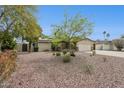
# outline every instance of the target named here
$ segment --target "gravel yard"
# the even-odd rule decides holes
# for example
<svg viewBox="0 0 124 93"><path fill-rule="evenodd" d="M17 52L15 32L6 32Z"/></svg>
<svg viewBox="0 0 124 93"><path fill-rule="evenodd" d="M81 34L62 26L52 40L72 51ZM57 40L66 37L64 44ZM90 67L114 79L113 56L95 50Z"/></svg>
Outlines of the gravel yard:
<svg viewBox="0 0 124 93"><path fill-rule="evenodd" d="M36 53L32 53L28 54L29 53L24 54L20 54L18 55L17 64L17 69L12 75L5 83L4 81L3 87L7 87L26 88L41 88L45 87L50 88L59 88L59 87L64 88L68 88L69 87L73 88L78 88L93 87L91 88L98 87L105 87L103 88L112 87L110 88L117 87L124 87L124 58L120 58L107 56L99 56L101 55L92 56L91 58L90 54L82 53L76 53L76 57L72 58L71 62L69 63L63 63L61 57L57 57L52 55L52 53L48 52L40 52ZM87 73L86 70L87 65L90 65L88 71L90 68L90 73Z"/></svg>

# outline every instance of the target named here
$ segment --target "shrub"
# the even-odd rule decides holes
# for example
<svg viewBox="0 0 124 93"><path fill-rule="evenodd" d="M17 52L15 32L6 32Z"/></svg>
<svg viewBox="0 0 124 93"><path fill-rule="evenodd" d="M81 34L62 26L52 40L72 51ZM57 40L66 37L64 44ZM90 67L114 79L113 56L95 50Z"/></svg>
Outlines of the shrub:
<svg viewBox="0 0 124 93"><path fill-rule="evenodd" d="M0 83L4 81L2 80L8 79L6 78L10 78L9 77L14 70L15 70L16 64L15 59L16 61L16 56L17 56L15 51L7 51L5 52L0 54Z"/></svg>
<svg viewBox="0 0 124 93"><path fill-rule="evenodd" d="M70 52L70 56L76 57L75 56L74 51L72 49Z"/></svg>
<svg viewBox="0 0 124 93"><path fill-rule="evenodd" d="M58 52L57 51L56 56L60 56L61 54L62 53Z"/></svg>
<svg viewBox="0 0 124 93"><path fill-rule="evenodd" d="M4 34L2 38L1 45L1 49L2 51L7 50L13 50L16 46L16 41L15 43L14 38L10 32L4 32Z"/></svg>
<svg viewBox="0 0 124 93"><path fill-rule="evenodd" d="M67 48L66 50L65 48L62 52L64 55L68 52Z"/></svg>
<svg viewBox="0 0 124 93"><path fill-rule="evenodd" d="M65 54L63 57L63 62L66 63L70 62L71 61L70 54Z"/></svg>
<svg viewBox="0 0 124 93"><path fill-rule="evenodd" d="M124 48L124 39L115 39L117 40L113 40L113 43L119 52L120 51Z"/></svg>
<svg viewBox="0 0 124 93"><path fill-rule="evenodd" d="M55 53L52 54L55 55Z"/></svg>

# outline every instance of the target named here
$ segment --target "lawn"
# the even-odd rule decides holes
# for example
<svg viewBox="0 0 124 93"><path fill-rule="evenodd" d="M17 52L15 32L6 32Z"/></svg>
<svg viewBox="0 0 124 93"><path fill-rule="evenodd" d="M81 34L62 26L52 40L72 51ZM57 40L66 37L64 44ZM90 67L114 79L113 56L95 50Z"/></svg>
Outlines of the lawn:
<svg viewBox="0 0 124 93"><path fill-rule="evenodd" d="M83 53L79 52L76 53L76 57L72 57L71 62L67 63L63 63L61 57L59 56L60 57L53 56L51 52L38 52L36 53L23 53L18 55L17 62L17 69L7 81L6 80L2 86L3 87L33 87L31 88L38 87L47 87L51 88L56 87L54 88L63 87L72 87L76 88L93 87L106 87L104 88L111 87L124 87L124 58L120 58L107 56L99 56L101 55L90 56L90 54Z"/></svg>

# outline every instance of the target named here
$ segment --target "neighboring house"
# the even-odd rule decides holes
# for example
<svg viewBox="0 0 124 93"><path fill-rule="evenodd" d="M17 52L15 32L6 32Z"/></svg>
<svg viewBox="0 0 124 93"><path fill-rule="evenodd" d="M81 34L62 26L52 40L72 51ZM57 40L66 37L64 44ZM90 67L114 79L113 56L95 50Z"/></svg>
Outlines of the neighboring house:
<svg viewBox="0 0 124 93"><path fill-rule="evenodd" d="M31 49L32 53L34 50L34 46L37 45L38 46L38 50L39 52L44 51L50 51L51 49L51 41L47 39L39 39L38 43L36 43L32 44ZM25 40L22 41L21 37L20 39L15 41L17 41L17 51L20 52L25 52L29 51L29 42L28 42Z"/></svg>
<svg viewBox="0 0 124 93"><path fill-rule="evenodd" d="M84 39L78 42L77 45L79 51L91 51L92 48L94 43L96 42L90 39L86 38L87 39Z"/></svg>
<svg viewBox="0 0 124 93"><path fill-rule="evenodd" d="M112 41L96 41L95 45L96 43L96 50L110 50L108 51L112 50L116 50L114 48L114 43L113 45Z"/></svg>
<svg viewBox="0 0 124 93"><path fill-rule="evenodd" d="M98 50L110 50L108 51L113 50L117 50L113 43L111 42L113 41L94 41L90 39L86 38L87 39L84 39L78 42L77 45L79 51L91 51L93 47L94 43L95 45L95 49Z"/></svg>

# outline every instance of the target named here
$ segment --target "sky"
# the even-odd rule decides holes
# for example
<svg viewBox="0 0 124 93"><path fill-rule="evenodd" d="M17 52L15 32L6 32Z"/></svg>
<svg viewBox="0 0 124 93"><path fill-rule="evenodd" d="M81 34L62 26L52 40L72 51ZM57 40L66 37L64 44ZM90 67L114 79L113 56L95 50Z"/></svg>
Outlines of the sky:
<svg viewBox="0 0 124 93"><path fill-rule="evenodd" d="M73 16L79 13L83 16L87 18L88 18L88 20L94 24L93 31L93 32L89 38L95 40L100 39L98 40L102 40L104 39L103 35L103 31L105 31L109 33L110 35L110 40L118 38L120 38L121 35L124 34L124 6L108 6L88 5L90 6L84 5L68 5L64 6L60 5L41 5L43 6L38 6L37 13L36 11L36 16L38 23L42 28L45 35L51 35L52 31L52 25L56 25L62 23L64 18L64 15L66 12L69 16Z"/></svg>

